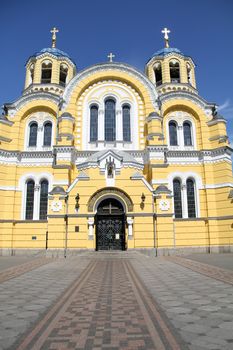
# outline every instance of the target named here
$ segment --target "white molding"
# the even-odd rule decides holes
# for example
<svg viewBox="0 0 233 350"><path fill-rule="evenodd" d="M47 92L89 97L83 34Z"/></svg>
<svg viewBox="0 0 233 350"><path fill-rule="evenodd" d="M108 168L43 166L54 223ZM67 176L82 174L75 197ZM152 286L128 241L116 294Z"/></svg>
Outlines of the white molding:
<svg viewBox="0 0 233 350"><path fill-rule="evenodd" d="M233 183L220 183L218 184L207 184L202 187L199 188L201 189L215 189L227 187L233 188Z"/></svg>
<svg viewBox="0 0 233 350"><path fill-rule="evenodd" d="M108 63L110 62L106 63L94 65L80 72L70 81L66 87L64 92L63 97L66 102L63 107L64 110L69 103L70 103L70 99L73 92L75 88L80 82L88 77L92 77L92 75L101 72L106 72L114 70L117 74L118 71L123 72L128 74L130 80L131 75L138 80L144 85L150 96L151 102L155 109L158 109L157 100L158 94L153 84L144 73L141 72L129 65L121 63L114 62Z"/></svg>
<svg viewBox="0 0 233 350"><path fill-rule="evenodd" d="M0 186L0 190L7 191L21 191L21 189L17 187L13 186Z"/></svg>

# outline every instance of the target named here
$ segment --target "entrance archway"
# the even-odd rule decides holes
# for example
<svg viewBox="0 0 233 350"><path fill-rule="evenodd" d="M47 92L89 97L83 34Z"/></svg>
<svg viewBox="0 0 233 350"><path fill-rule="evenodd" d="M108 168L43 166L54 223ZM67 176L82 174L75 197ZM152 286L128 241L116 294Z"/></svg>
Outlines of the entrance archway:
<svg viewBox="0 0 233 350"><path fill-rule="evenodd" d="M97 213L95 218L96 230L96 250L125 250L125 212L123 206L117 199L113 198L107 198L100 202L97 208Z"/></svg>

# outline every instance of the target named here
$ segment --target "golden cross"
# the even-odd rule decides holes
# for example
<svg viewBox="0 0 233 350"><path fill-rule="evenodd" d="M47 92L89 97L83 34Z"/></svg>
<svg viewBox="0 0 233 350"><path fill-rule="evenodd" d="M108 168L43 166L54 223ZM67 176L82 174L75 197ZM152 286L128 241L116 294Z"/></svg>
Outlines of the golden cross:
<svg viewBox="0 0 233 350"><path fill-rule="evenodd" d="M52 30L49 31L52 33L52 48L55 48L56 46L56 33L60 32L59 31L55 26Z"/></svg>
<svg viewBox="0 0 233 350"><path fill-rule="evenodd" d="M110 53L107 57L109 58L109 62L113 62L113 58L115 58L115 55L112 53Z"/></svg>
<svg viewBox="0 0 233 350"><path fill-rule="evenodd" d="M169 48L169 38L168 34L170 33L170 30L166 28L165 28L161 31L164 35L165 43L165 47L168 48Z"/></svg>

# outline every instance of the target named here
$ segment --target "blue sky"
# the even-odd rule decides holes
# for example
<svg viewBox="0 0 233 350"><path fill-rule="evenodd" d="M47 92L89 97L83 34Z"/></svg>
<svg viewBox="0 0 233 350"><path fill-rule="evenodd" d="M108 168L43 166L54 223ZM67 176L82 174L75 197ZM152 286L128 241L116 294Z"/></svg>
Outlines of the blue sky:
<svg viewBox="0 0 233 350"><path fill-rule="evenodd" d="M191 56L196 64L196 77L199 94L210 102L216 102L219 106L219 111L228 121L228 133L232 143L233 139L233 35L233 0L227 0L140 0L106 0L90 1L68 0L64 1L44 0L36 1L20 0L2 0L0 7L1 18L0 23L0 37L1 47L0 60L1 72L0 95L0 105L6 102L11 102L20 96L24 85L25 71L25 63L28 57L38 50L51 45L51 37L50 30L54 25L59 28L57 47L67 52L76 62L78 69L82 69L93 64L106 61L107 54L111 51L116 54L116 60L128 63L143 71L145 64L153 53L164 46L161 29L167 27L171 30L170 39L171 47L177 47L184 53Z"/></svg>

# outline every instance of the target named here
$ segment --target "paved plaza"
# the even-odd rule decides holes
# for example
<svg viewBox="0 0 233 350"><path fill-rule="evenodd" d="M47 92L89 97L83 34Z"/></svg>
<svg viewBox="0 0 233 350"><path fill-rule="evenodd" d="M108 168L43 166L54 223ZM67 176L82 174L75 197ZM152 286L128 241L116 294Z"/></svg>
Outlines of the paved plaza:
<svg viewBox="0 0 233 350"><path fill-rule="evenodd" d="M195 350L218 349L233 349L233 254L206 255L200 254L183 257L150 257L137 252L84 252L75 257L57 259L24 257L0 257L0 349L25 349L29 350L50 349L61 350L70 349L117 350L188 349Z"/></svg>

